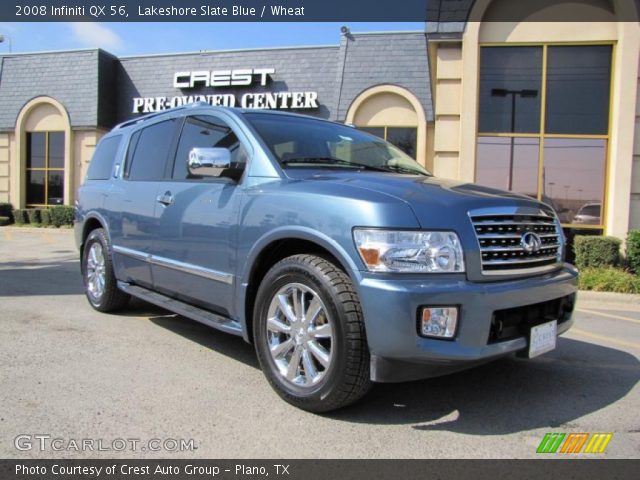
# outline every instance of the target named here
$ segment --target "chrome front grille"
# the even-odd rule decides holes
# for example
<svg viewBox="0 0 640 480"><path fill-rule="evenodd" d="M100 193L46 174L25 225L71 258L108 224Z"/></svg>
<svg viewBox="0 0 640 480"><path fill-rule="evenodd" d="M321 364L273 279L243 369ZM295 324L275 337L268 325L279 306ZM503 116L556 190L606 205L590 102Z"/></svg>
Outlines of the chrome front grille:
<svg viewBox="0 0 640 480"><path fill-rule="evenodd" d="M554 269L562 257L562 235L555 217L542 210L538 210L532 213L499 213L494 210L489 211L484 210L469 212L480 248L482 270L485 275L497 275L531 273Z"/></svg>

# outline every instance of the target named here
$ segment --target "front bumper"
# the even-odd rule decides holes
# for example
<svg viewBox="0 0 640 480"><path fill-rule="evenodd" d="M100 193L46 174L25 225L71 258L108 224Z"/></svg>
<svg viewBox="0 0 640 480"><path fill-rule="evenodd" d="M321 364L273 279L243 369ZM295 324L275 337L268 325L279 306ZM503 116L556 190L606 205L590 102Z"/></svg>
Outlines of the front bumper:
<svg viewBox="0 0 640 480"><path fill-rule="evenodd" d="M371 380L381 382L406 381L440 375L470 367L513 352L524 351L528 346L528 337L523 335L503 340L489 340L494 312L568 297L571 310L575 302L578 280L578 271L566 263L562 269L545 275L508 281L481 283L469 282L462 276L450 276L440 275L400 278L391 275L383 276L366 273L358 285L371 357ZM428 339L418 335L417 321L420 306L457 305L459 309L457 332L452 340ZM566 312L562 322L558 324L558 334L565 332L572 325L571 312ZM538 323L544 322L545 318L540 318Z"/></svg>

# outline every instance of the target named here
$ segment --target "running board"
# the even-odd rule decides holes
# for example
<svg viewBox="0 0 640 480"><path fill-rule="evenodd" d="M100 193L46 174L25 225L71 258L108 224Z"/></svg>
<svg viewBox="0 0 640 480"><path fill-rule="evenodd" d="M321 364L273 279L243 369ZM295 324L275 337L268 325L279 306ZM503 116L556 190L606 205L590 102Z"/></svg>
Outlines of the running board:
<svg viewBox="0 0 640 480"><path fill-rule="evenodd" d="M240 324L235 321L222 316L155 292L142 287L124 282L118 282L118 287L126 293L150 303L166 309L183 316L219 330L236 335L242 336L242 330Z"/></svg>

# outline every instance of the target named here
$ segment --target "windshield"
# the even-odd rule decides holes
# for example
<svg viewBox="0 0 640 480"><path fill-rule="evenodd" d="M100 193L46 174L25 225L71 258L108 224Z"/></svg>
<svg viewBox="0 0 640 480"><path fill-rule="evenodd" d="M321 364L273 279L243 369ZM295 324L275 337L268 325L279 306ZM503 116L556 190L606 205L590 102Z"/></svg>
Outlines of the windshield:
<svg viewBox="0 0 640 480"><path fill-rule="evenodd" d="M337 168L381 171L405 174L430 175L422 166L395 146L375 136L344 125L308 118L283 115L269 115L257 113L248 113L244 117L251 123L283 168Z"/></svg>

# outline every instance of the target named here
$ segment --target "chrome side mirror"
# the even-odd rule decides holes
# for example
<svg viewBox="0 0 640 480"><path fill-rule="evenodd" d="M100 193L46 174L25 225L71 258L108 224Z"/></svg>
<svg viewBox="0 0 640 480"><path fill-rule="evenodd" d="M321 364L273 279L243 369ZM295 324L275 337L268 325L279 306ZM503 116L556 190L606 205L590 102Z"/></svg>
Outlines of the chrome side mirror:
<svg viewBox="0 0 640 480"><path fill-rule="evenodd" d="M226 148L205 148L195 147L189 152L188 163L188 170L191 175L198 177L220 177L223 171L230 168L231 164L231 152Z"/></svg>

